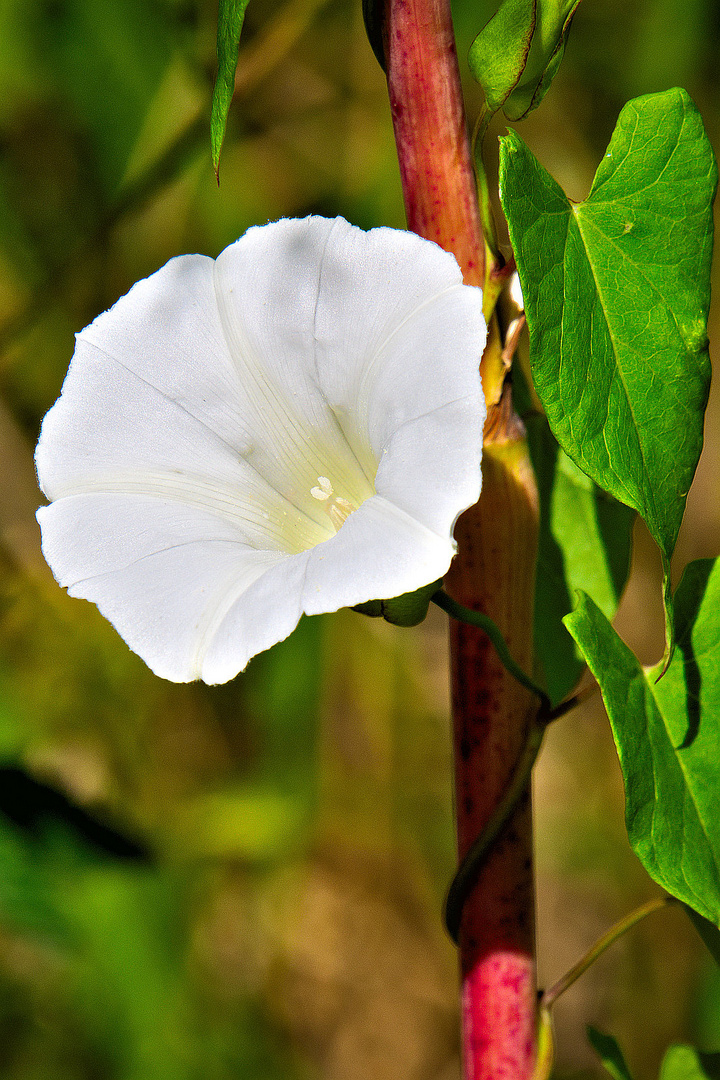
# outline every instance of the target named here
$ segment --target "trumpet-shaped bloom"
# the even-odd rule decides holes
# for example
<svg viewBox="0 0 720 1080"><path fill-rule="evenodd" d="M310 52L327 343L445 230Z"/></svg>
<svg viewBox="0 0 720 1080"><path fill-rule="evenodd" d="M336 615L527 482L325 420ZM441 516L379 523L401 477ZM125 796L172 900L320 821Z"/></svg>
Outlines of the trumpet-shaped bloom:
<svg viewBox="0 0 720 1080"><path fill-rule="evenodd" d="M236 675L252 656L288 636L301 617L410 592L444 575L454 554L453 525L459 513L478 499L484 405L477 368L486 337L479 290L464 285L454 257L410 233L381 228L366 233L342 220L313 217L253 228L216 258L180 256L140 283L80 333L61 396L45 418L36 454L38 477L50 504L38 510L44 553L57 579L74 596L92 600L154 672L173 681L225 682Z"/></svg>

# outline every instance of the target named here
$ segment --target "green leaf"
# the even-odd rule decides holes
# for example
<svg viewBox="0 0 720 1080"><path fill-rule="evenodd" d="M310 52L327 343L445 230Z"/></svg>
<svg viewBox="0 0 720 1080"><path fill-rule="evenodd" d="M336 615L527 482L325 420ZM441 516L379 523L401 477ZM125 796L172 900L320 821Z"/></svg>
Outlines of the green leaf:
<svg viewBox="0 0 720 1080"><path fill-rule="evenodd" d="M688 566L676 592L674 617L677 648L663 678L658 681L661 664L645 671L592 600L583 595L579 608L564 620L599 683L611 723L625 783L627 828L631 846L653 879L716 926L720 924L720 789L717 766L720 756L720 561L702 560Z"/></svg>
<svg viewBox="0 0 720 1080"><path fill-rule="evenodd" d="M493 113L502 106L518 82L527 63L536 23L536 0L505 0L473 42L469 50L468 61L472 73L483 89L488 110Z"/></svg>
<svg viewBox="0 0 720 1080"><path fill-rule="evenodd" d="M587 1037L593 1048L600 1058L605 1069L616 1080L633 1080L631 1073L630 1073L619 1045L613 1036L603 1033L591 1026L586 1027Z"/></svg>
<svg viewBox="0 0 720 1080"><path fill-rule="evenodd" d="M540 529L536 580L534 632L536 657L553 705L562 700L578 681L585 667L581 654L561 621L572 608L571 598L579 588L585 588L608 618L614 617L629 572L634 512L602 491L559 448L544 418L535 416L527 418L528 439L540 495Z"/></svg>
<svg viewBox="0 0 720 1080"><path fill-rule="evenodd" d="M702 917L688 905L683 906L690 919L704 943L718 965L720 965L720 929L708 920Z"/></svg>
<svg viewBox="0 0 720 1080"><path fill-rule="evenodd" d="M580 0L504 0L499 9L472 43L468 58L470 69L484 90L488 112L494 113L502 106L509 119L520 120L540 104L559 66L572 19Z"/></svg>
<svg viewBox="0 0 720 1080"><path fill-rule="evenodd" d="M720 1076L720 1054L708 1054L699 1052L692 1047L684 1045L675 1045L668 1049L661 1065L660 1080L717 1080Z"/></svg>
<svg viewBox="0 0 720 1080"><path fill-rule="evenodd" d="M234 91L235 75L238 57L238 48L248 0L219 0L217 42L218 72L213 94L211 113L211 146L213 166L218 176L220 154L225 135L228 115Z"/></svg>
<svg viewBox="0 0 720 1080"><path fill-rule="evenodd" d="M504 112L510 120L521 120L540 104L560 66L572 20L580 0L538 0L535 30L526 66L519 81L504 106Z"/></svg>
<svg viewBox="0 0 720 1080"><path fill-rule="evenodd" d="M712 244L712 202L716 181L716 164L697 110L685 92L677 89L631 101L624 109L586 201L573 204L513 131L501 141L501 196L523 288L534 380L553 432L568 455L596 483L642 515L668 561L674 546L702 443L703 417L710 377L706 329Z"/></svg>

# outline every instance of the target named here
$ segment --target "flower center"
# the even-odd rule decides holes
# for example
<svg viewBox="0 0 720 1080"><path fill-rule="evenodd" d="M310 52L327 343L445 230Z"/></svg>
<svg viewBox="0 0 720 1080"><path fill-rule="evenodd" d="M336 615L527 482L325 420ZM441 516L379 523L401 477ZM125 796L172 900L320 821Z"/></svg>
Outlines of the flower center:
<svg viewBox="0 0 720 1080"><path fill-rule="evenodd" d="M348 517L356 508L346 499L335 494L330 480L324 476L317 476L318 484L310 489L310 494L318 501L324 503L324 507L336 532L338 531Z"/></svg>

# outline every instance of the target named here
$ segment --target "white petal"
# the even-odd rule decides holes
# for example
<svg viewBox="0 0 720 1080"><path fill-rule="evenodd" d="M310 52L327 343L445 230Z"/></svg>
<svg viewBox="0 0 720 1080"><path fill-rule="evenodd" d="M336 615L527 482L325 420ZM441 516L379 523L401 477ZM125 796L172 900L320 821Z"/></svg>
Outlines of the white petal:
<svg viewBox="0 0 720 1080"><path fill-rule="evenodd" d="M47 492L52 498L56 476L64 481L102 472L107 462L164 464L173 444L173 426L179 425L178 454L188 456L203 428L206 440L232 455L244 454L251 437L246 424L247 406L223 333L214 297L212 260L201 256L185 256L172 260L153 276L136 284L130 292L77 336L77 346L59 401L47 416L44 426L52 425L53 451L45 457L42 437L38 450L39 471ZM56 457L59 444L64 452L60 462ZM74 440L79 444L72 458ZM158 429L171 424L169 432Z"/></svg>
<svg viewBox="0 0 720 1080"><path fill-rule="evenodd" d="M239 542L231 525L199 510L140 496L134 498L102 495L83 495L61 499L37 512L43 532L43 550L58 580L71 595L93 601L129 644L159 676L179 682L200 678L205 653L229 607L268 568L295 557L275 551L259 551ZM236 644L240 659L228 679L247 663L248 655L243 642Z"/></svg>
<svg viewBox="0 0 720 1080"><path fill-rule="evenodd" d="M365 233L344 223L331 231L324 254L315 318L316 360L319 384L350 440L362 442L358 456L369 451L378 462L393 432L402 424L462 398L475 405L476 423L472 438L484 422L484 405L480 389L479 365L486 338L480 290L462 284L462 274L453 256L414 234L379 228Z"/></svg>
<svg viewBox="0 0 720 1080"><path fill-rule="evenodd" d="M452 401L465 401L465 423L457 430L458 458L473 447L464 469L477 477L478 437L485 415L478 368L486 337L480 290L465 285L454 257L411 233L379 228L366 233L341 219L309 218L279 222L271 228L254 228L217 258L216 271L218 304L244 386L252 386L258 415L273 416L274 452L284 458L298 458L302 441L316 478L334 471L307 442L307 429L315 430L332 452L336 479L351 502L360 502L348 478L354 462L343 472L348 445L370 481L395 429ZM263 463L263 475L271 475L272 465Z"/></svg>
<svg viewBox="0 0 720 1080"><path fill-rule="evenodd" d="M369 499L348 518L336 536L310 550L303 594L303 610L308 614L326 612L376 599L386 599L415 590L442 576L447 571L456 548L450 536L440 536L385 498L378 495Z"/></svg>
<svg viewBox="0 0 720 1080"><path fill-rule="evenodd" d="M330 477L336 491L356 506L371 494L376 461L361 468L334 415L317 377L314 323L326 249L333 234L351 228L344 220L316 218L280 221L269 227L255 227L221 253L216 261L215 280L218 307L240 381L249 397L251 412L258 418L255 427L257 445L252 462L275 487L304 509L312 488L321 476Z"/></svg>
<svg viewBox="0 0 720 1080"><path fill-rule="evenodd" d="M309 551L299 555L290 556L274 565L252 583L235 601L217 627L205 654L202 669L202 679L209 684L223 683L233 678L254 655L285 639L296 626L303 612L302 597Z"/></svg>
<svg viewBox="0 0 720 1080"><path fill-rule="evenodd" d="M425 415L401 425L390 438L385 452L381 459L376 479L377 492L440 536L450 536L459 513L476 502L480 494L481 478L481 444L475 433L479 419L477 403L474 399L461 399L435 409Z"/></svg>
<svg viewBox="0 0 720 1080"><path fill-rule="evenodd" d="M379 598L387 598L414 590L442 576L447 570L455 550L452 539L439 537L385 499L375 495L349 517L335 537L305 552L272 566L240 595L216 629L214 639L207 649L202 669L202 678L209 683L223 682L233 677L252 656L287 636L296 625L302 613L317 614Z"/></svg>
<svg viewBox="0 0 720 1080"><path fill-rule="evenodd" d="M189 498L197 486L219 490L219 503L231 508L235 491L235 516L254 505L268 512L273 520L295 518L301 526L292 550L300 550L333 534L326 514L309 495L309 484L317 475L306 470L307 495L301 500L302 510L279 494L251 465L254 441L250 430L251 412L216 316L215 337L205 331L212 320L206 313L188 323L187 308L192 312L201 303L216 311L215 300L207 270L212 261L190 256L172 261L152 278L137 284L131 292L80 334L61 397L44 419L35 459L43 492L51 499L85 491L134 491L162 484L167 492L174 486L181 499L184 485ZM165 291L170 290L178 305L175 321Z"/></svg>
<svg viewBox="0 0 720 1080"><path fill-rule="evenodd" d="M210 509L232 521L249 544L299 551L332 535L327 518L317 511L313 520L286 500L225 442L169 399L86 343L80 342L61 398L45 417L35 458L42 487L48 497L56 499L90 492L121 495L148 494Z"/></svg>
<svg viewBox="0 0 720 1080"><path fill-rule="evenodd" d="M400 509L378 496L368 499L332 539L296 556L255 550L239 541L233 525L198 509L144 496L114 496L91 494L63 498L37 512L43 531L43 550L60 584L73 596L93 601L126 641L158 675L178 682L201 678L212 684L232 679L254 655L288 636L303 613L314 614L410 591L445 574L454 552L454 542L437 536Z"/></svg>

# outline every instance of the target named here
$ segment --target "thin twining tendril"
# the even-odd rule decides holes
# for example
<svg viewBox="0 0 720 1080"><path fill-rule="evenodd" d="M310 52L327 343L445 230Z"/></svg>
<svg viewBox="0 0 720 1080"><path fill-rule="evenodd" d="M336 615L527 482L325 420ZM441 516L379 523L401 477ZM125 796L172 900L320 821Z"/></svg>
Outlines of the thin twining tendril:
<svg viewBox="0 0 720 1080"><path fill-rule="evenodd" d="M548 695L515 662L497 625L485 614L466 608L450 597L441 589L433 595L432 601L449 615L459 621L483 630L490 639L502 664L515 679L538 697L541 706L530 726L525 743L508 785L489 820L464 857L448 890L444 915L446 928L452 940L458 945L460 927L464 906L492 847L527 789L532 769L538 756L547 725L577 706L585 695L577 694L554 707Z"/></svg>

